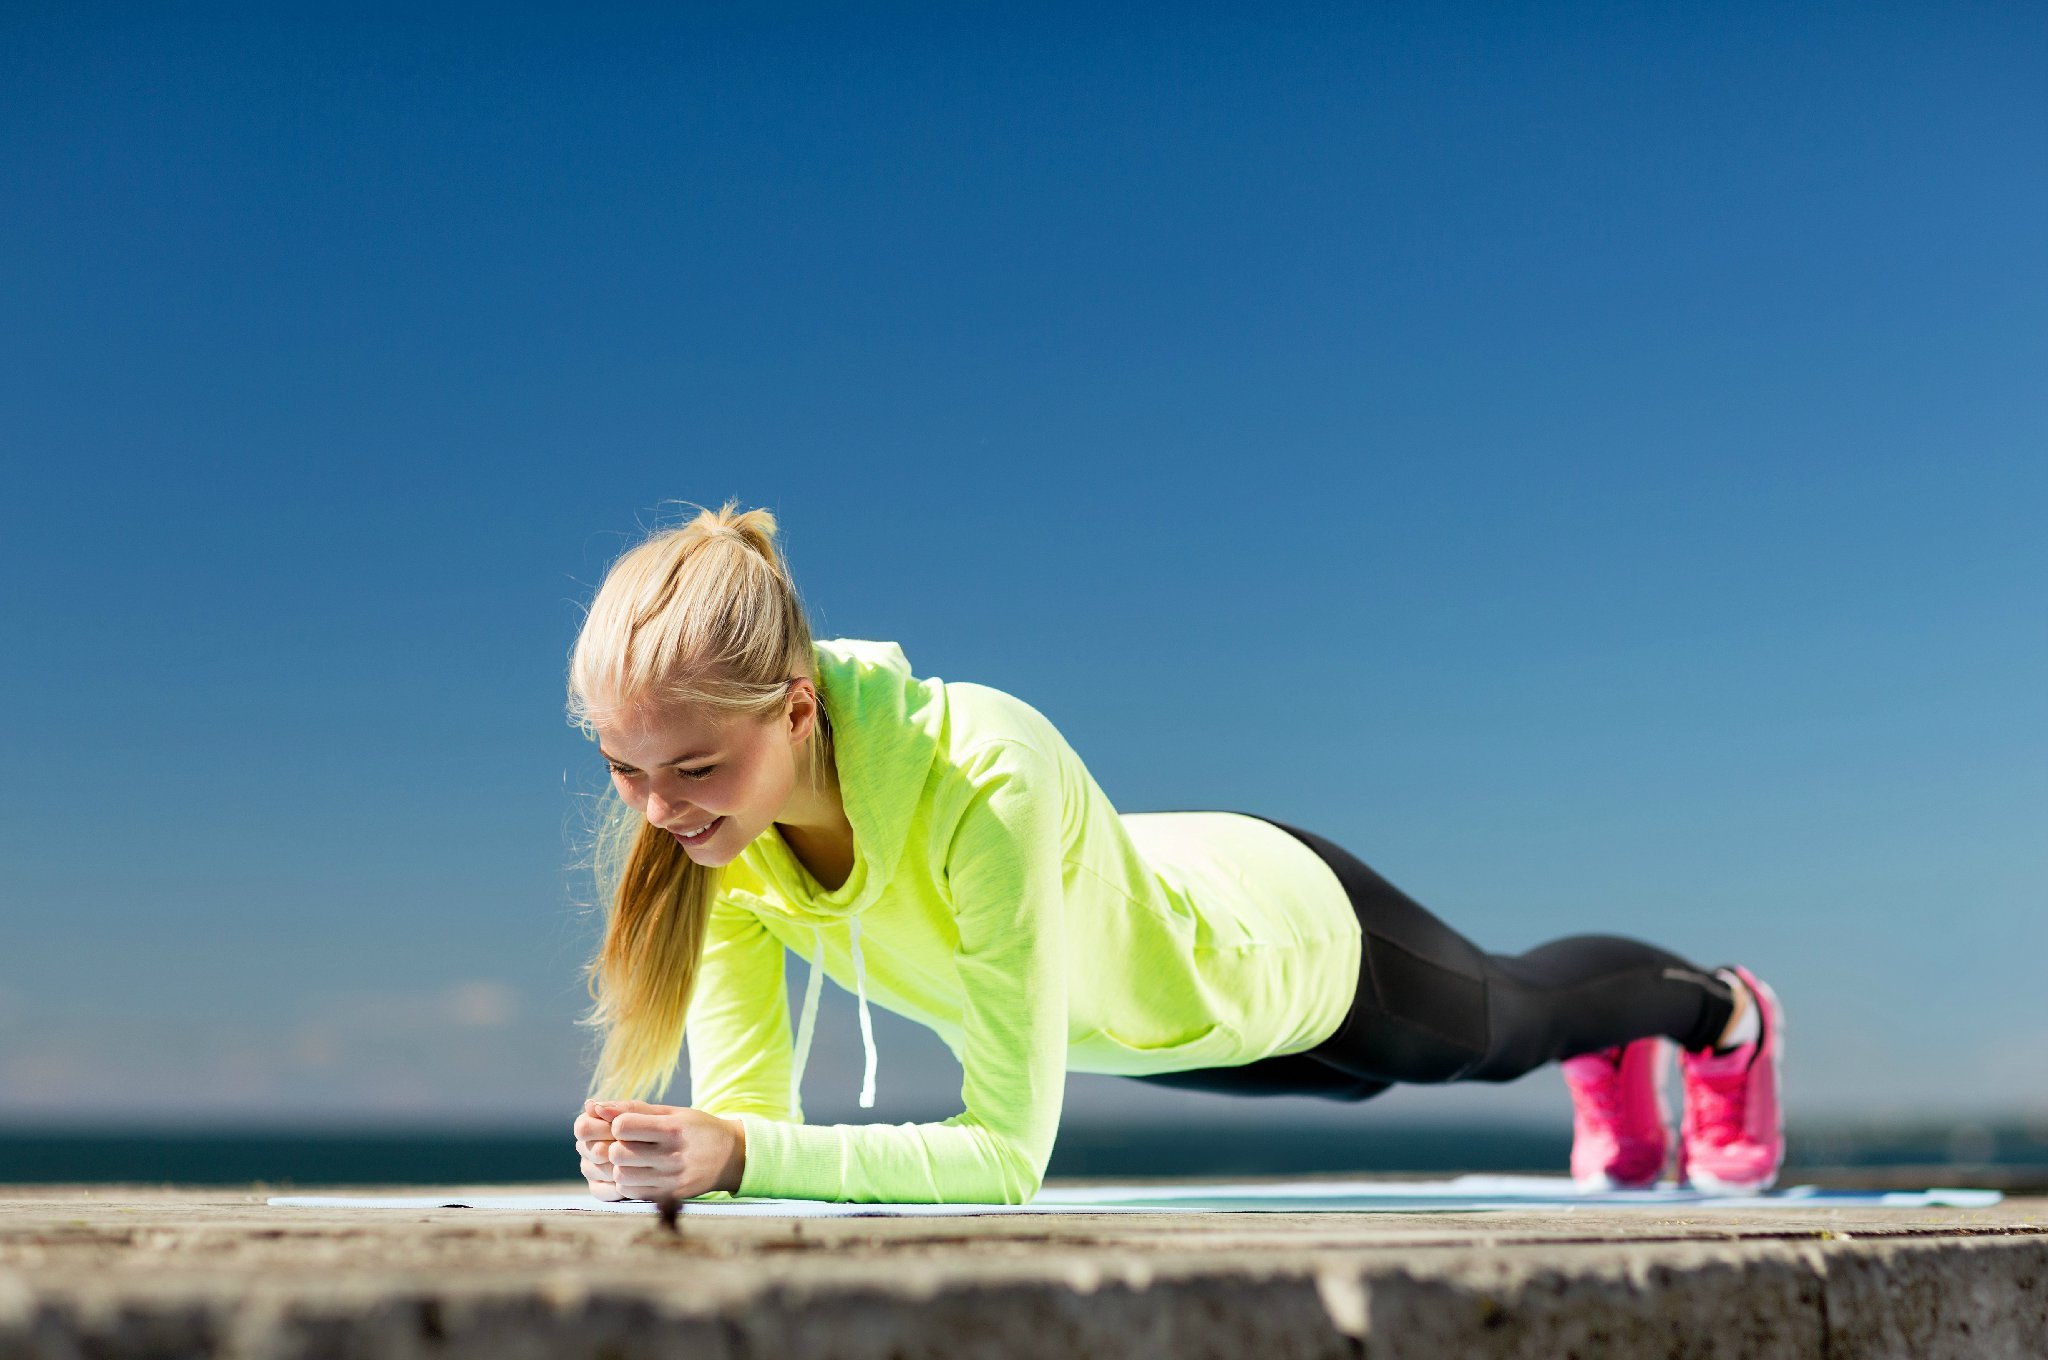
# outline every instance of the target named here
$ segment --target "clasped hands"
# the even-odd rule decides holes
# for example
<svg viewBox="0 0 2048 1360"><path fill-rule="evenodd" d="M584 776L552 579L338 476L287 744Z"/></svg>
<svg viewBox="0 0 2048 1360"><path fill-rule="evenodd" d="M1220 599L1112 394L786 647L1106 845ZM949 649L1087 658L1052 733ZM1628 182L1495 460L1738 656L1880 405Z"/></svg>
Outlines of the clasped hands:
<svg viewBox="0 0 2048 1360"><path fill-rule="evenodd" d="M741 1121L708 1114L692 1108L664 1106L637 1101L588 1101L573 1126L583 1174L594 1197L603 1201L656 1200L665 1195L685 1200L715 1190L737 1192L745 1166L745 1129Z"/></svg>

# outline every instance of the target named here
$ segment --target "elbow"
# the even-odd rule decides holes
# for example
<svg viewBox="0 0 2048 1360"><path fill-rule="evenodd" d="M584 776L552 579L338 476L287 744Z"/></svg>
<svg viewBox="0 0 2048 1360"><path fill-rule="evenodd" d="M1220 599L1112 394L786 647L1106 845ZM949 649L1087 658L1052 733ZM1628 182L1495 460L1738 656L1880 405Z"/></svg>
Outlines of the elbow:
<svg viewBox="0 0 2048 1360"><path fill-rule="evenodd" d="M1015 1136L1002 1133L968 1119L974 1131L975 1154L970 1164L956 1164L953 1176L942 1179L934 1186L933 1198L940 1202L1013 1205L1029 1204L1041 1187L1049 1150L1034 1149Z"/></svg>
<svg viewBox="0 0 2048 1360"><path fill-rule="evenodd" d="M1005 1143L999 1162L1000 1174L997 1188L1000 1197L994 1201L1009 1205L1020 1205L1028 1203L1035 1197L1042 1185L1046 1159L1042 1156L1033 1157L1027 1149Z"/></svg>

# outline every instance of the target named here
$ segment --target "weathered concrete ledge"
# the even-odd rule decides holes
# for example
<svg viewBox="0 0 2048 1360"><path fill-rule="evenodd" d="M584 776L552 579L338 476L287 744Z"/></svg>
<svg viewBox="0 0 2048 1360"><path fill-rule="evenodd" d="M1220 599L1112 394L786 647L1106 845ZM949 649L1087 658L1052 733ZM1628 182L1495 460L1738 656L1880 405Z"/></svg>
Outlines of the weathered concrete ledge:
<svg viewBox="0 0 2048 1360"><path fill-rule="evenodd" d="M185 1357L263 1360L442 1357L718 1358L1051 1357L1544 1357L2012 1357L2048 1355L2048 1199L2016 1199L1987 1210L1789 1209L1775 1214L1592 1210L1467 1214L1101 1216L805 1221L686 1219L680 1238L639 1217L271 1209L254 1193L106 1187L0 1187L0 1360Z"/></svg>

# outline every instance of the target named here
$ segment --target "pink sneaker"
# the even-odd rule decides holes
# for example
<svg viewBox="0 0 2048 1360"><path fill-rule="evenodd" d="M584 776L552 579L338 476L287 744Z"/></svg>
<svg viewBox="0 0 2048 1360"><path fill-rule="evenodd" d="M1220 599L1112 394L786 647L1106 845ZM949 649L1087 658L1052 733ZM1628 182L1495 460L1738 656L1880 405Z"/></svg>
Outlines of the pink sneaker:
<svg viewBox="0 0 2048 1360"><path fill-rule="evenodd" d="M1680 1182L1712 1194L1745 1195L1763 1192L1776 1181L1785 1150L1780 1093L1780 1066L1783 1044L1783 1014L1774 992L1743 967L1732 966L1757 1004L1760 1028L1757 1039L1726 1054L1681 1052L1684 1106L1678 1162Z"/></svg>
<svg viewBox="0 0 2048 1360"><path fill-rule="evenodd" d="M1660 1083L1668 1040L1650 1036L1620 1046L1568 1058L1560 1063L1574 1106L1574 1136L1570 1168L1576 1184L1585 1191L1639 1189L1654 1186L1663 1172L1670 1147L1669 1114Z"/></svg>

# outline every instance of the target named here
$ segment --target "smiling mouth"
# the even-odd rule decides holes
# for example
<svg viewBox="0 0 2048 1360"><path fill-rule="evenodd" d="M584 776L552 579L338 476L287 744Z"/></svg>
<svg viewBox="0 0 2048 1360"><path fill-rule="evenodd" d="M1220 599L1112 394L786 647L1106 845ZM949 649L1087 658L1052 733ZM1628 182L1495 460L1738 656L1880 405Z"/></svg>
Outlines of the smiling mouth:
<svg viewBox="0 0 2048 1360"><path fill-rule="evenodd" d="M671 828L671 834L684 844L699 844L709 839L725 818L720 816L703 825L695 834L687 834L679 828Z"/></svg>

